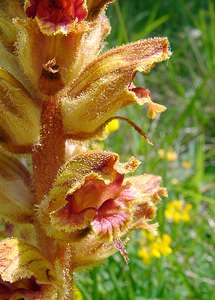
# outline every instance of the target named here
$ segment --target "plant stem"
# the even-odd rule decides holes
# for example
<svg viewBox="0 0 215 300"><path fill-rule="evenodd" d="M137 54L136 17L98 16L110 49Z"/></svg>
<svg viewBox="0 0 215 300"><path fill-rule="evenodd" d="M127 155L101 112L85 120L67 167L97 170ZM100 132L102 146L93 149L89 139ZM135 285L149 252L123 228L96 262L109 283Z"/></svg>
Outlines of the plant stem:
<svg viewBox="0 0 215 300"><path fill-rule="evenodd" d="M33 170L34 184L36 196L36 204L39 204L51 188L56 177L60 167L64 164L65 150L65 138L63 130L62 118L61 113L61 106L59 101L54 97L52 97L48 100L43 103L41 122L42 126L40 139L40 143L34 148L32 160L33 160Z"/></svg>

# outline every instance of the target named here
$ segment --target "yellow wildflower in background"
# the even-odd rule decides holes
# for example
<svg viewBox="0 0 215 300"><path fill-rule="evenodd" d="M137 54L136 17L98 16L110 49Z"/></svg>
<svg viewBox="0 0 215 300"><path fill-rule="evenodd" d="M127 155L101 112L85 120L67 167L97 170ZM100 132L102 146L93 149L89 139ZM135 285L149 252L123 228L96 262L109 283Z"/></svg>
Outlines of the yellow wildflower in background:
<svg viewBox="0 0 215 300"><path fill-rule="evenodd" d="M168 161L173 161L177 160L178 157L176 152L171 150L166 151L163 149L159 149L158 152L158 156L163 159L166 159Z"/></svg>
<svg viewBox="0 0 215 300"><path fill-rule="evenodd" d="M158 152L158 156L161 158L165 158L165 151L163 149L159 149Z"/></svg>
<svg viewBox="0 0 215 300"><path fill-rule="evenodd" d="M73 293L74 297L74 300L83 300L83 297L79 289L75 286L73 290L74 294Z"/></svg>
<svg viewBox="0 0 215 300"><path fill-rule="evenodd" d="M173 185L177 185L181 182L176 178L172 178L171 181L171 182Z"/></svg>
<svg viewBox="0 0 215 300"><path fill-rule="evenodd" d="M113 132L117 131L119 128L119 121L116 119L114 119L108 123L105 128L105 133L108 135Z"/></svg>
<svg viewBox="0 0 215 300"><path fill-rule="evenodd" d="M142 246L139 251L138 254L145 264L150 264L152 260L153 257L158 258L162 256L166 256L172 253L172 250L170 246L171 242L172 241L170 236L166 234L164 234L161 236L154 236L152 233L148 232L143 232L142 230L142 235L143 239L141 240L141 244Z"/></svg>
<svg viewBox="0 0 215 300"><path fill-rule="evenodd" d="M186 170L191 169L191 164L192 166L191 162L187 161L183 161L181 164L182 168L186 169L188 169Z"/></svg>
<svg viewBox="0 0 215 300"><path fill-rule="evenodd" d="M192 209L192 205L191 204L187 204L182 200L174 200L170 202L169 202L165 211L165 216L167 219L176 223L183 222L189 222L190 220L190 210Z"/></svg>

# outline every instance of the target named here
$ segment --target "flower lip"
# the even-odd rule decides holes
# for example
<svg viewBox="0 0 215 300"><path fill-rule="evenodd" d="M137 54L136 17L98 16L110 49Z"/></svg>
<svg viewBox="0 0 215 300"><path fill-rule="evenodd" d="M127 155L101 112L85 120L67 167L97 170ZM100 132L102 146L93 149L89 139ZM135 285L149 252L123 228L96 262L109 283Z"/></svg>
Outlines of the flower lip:
<svg viewBox="0 0 215 300"><path fill-rule="evenodd" d="M62 24L63 25L68 25L76 19L80 22L87 17L87 11L85 7L85 0L31 0L27 2L26 13L29 18L33 18L38 17L41 21L55 24L56 25Z"/></svg>
<svg viewBox="0 0 215 300"><path fill-rule="evenodd" d="M107 201L112 199L116 199L120 193L122 189L122 184L124 176L120 174L116 174L115 180L111 184L107 185L103 181L96 178L88 179L85 183L81 188L74 192L72 196L67 196L68 204L69 208L73 214L78 214L89 209L92 210L98 211Z"/></svg>

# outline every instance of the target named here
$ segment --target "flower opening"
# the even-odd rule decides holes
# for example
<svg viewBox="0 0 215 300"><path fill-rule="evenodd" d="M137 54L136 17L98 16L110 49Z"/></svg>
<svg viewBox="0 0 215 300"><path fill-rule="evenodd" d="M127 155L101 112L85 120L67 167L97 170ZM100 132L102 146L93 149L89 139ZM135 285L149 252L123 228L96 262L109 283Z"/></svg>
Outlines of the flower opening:
<svg viewBox="0 0 215 300"><path fill-rule="evenodd" d="M54 31L58 31L59 27L62 29L62 32L66 32L69 25L75 20L80 22L87 17L87 11L86 6L84 0L28 0L26 3L26 14L29 18L33 18L37 17L44 26L48 27Z"/></svg>

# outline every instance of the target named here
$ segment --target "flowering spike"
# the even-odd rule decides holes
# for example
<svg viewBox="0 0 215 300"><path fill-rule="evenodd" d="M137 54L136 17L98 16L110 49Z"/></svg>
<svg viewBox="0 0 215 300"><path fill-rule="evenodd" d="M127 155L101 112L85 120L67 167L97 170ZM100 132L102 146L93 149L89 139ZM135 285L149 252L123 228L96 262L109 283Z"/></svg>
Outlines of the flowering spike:
<svg viewBox="0 0 215 300"><path fill-rule="evenodd" d="M156 232L157 224L147 223L154 218L157 204L161 196L166 196L166 189L160 188L161 178L153 175L138 176L125 178L128 173L135 171L139 164L138 160L133 157L126 163L120 163L118 154L106 151L90 151L90 143L82 144L78 141L102 136L106 124L115 118L126 121L148 140L147 136L136 124L124 117L114 117L117 110L134 103L149 105L148 116L152 118L165 109L161 105L152 102L149 91L142 87L136 88L132 82L137 71L148 73L156 63L167 60L171 55L167 38L157 38L144 40L114 49L100 55L101 51L104 46L103 39L110 31L109 23L104 14L106 6L114 0L5 0L0 5L0 142L7 150L21 154L28 153L26 157L9 154L0 148L0 199L2 224L0 232L0 254L0 299L27 299L31 300L56 299L60 300L73 299L72 278L73 270L94 266L119 250L127 263L128 258L125 246L128 240L127 234L136 229L146 229L152 233Z"/></svg>

